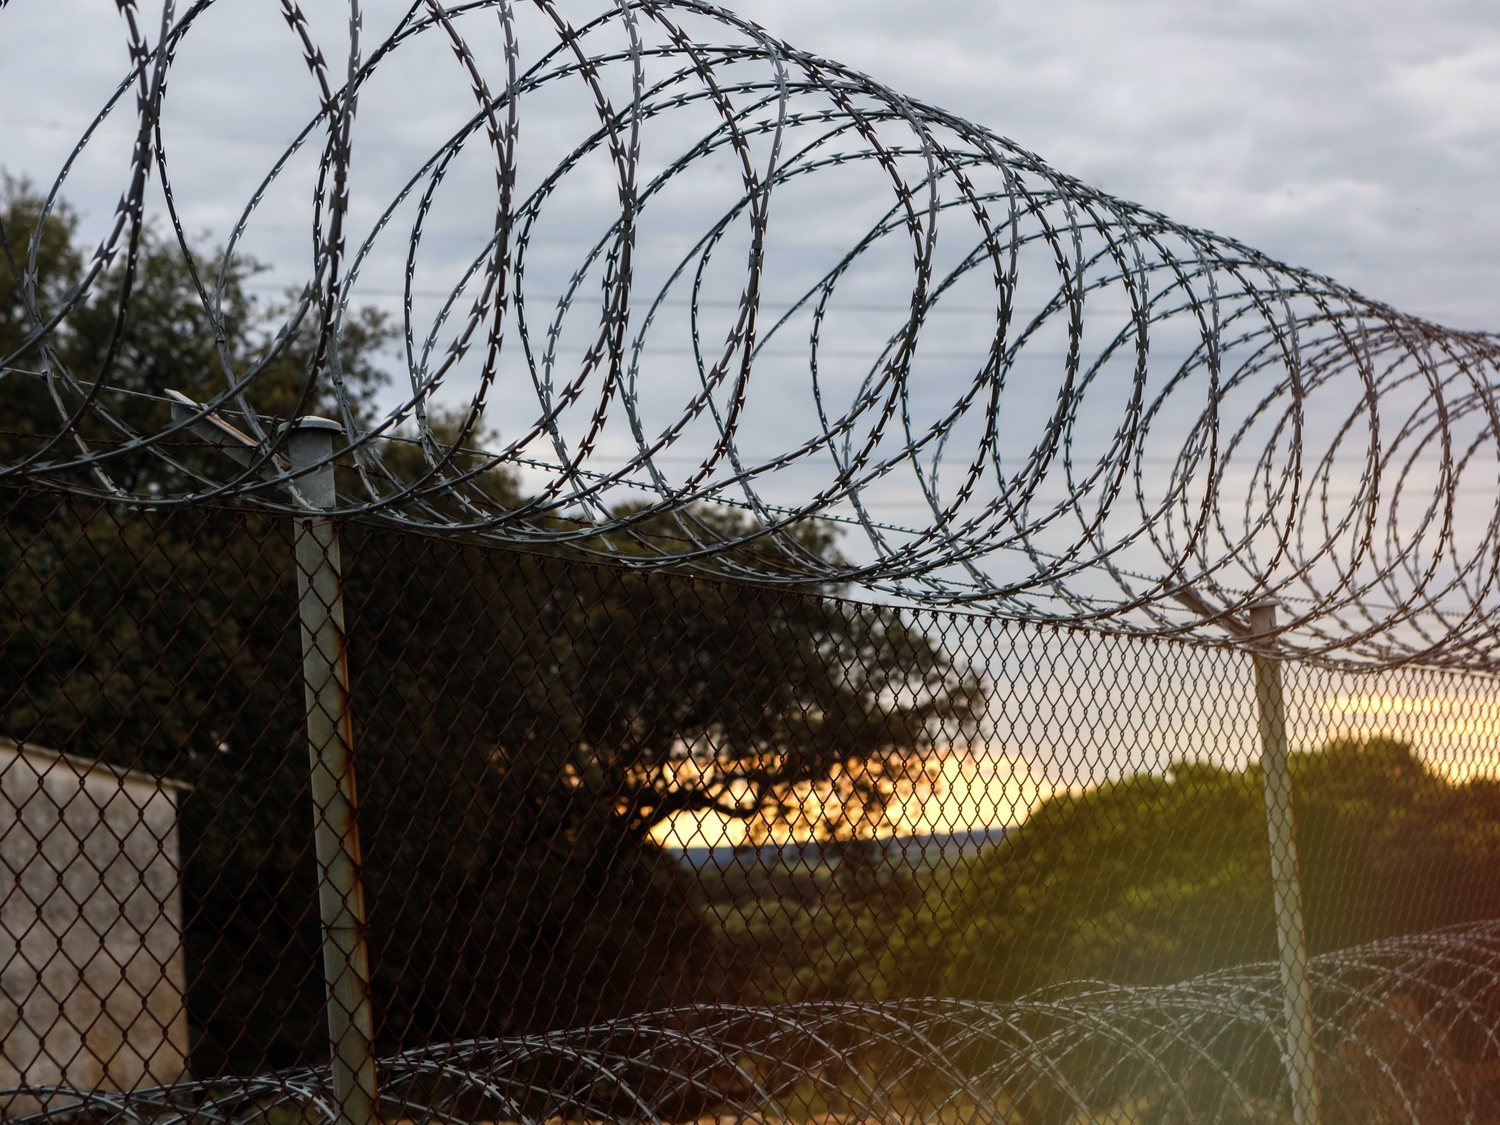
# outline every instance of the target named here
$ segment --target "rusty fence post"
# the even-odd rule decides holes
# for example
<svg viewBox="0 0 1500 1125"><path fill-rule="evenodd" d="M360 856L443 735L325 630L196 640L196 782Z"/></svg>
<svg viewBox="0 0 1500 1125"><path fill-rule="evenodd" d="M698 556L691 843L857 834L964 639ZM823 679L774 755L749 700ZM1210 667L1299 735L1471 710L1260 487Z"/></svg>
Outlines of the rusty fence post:
<svg viewBox="0 0 1500 1125"><path fill-rule="evenodd" d="M286 458L273 454L262 461L257 440L180 392L167 389L175 421L235 461L283 484L294 473L291 490L303 512L293 518L312 802L332 1082L340 1125L374 1125L379 1121L369 963L359 835L341 565L337 526L323 513L337 505L333 442L343 427L328 418L305 417L289 426Z"/></svg>
<svg viewBox="0 0 1500 1125"><path fill-rule="evenodd" d="M309 470L295 480L296 490L313 511L295 516L295 547L314 829L333 1088L340 1125L371 1125L378 1120L372 1005L357 807L339 537L333 520L314 513L336 504L332 441L342 428L327 418L302 418L290 430L288 450L293 472Z"/></svg>
<svg viewBox="0 0 1500 1125"><path fill-rule="evenodd" d="M1307 951L1293 817L1284 696L1280 660L1267 649L1256 649L1252 655L1261 749L1270 861L1286 1031L1283 1052L1290 1085L1295 1125L1319 1125L1320 1097L1317 1081L1313 1017ZM1276 631L1275 603L1263 602L1250 608L1251 632L1267 638Z"/></svg>

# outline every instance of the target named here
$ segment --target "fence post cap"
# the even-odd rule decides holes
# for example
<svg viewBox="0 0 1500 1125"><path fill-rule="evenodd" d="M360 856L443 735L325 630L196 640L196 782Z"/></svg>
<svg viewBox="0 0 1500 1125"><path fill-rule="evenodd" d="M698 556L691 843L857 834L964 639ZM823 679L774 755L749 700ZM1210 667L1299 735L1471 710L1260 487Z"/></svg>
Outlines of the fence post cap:
<svg viewBox="0 0 1500 1125"><path fill-rule="evenodd" d="M306 416L294 419L287 424L288 431L309 430L315 430L335 432L343 432L344 427L341 423L335 420L319 416Z"/></svg>

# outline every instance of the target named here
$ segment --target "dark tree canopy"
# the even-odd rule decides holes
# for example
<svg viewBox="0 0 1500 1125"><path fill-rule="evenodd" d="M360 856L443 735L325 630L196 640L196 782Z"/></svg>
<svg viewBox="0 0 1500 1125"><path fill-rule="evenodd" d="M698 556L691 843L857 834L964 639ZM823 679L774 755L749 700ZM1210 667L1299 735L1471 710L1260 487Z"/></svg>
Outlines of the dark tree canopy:
<svg viewBox="0 0 1500 1125"><path fill-rule="evenodd" d="M581 1023L621 1012L694 1000L753 998L690 871L653 842L653 831L673 814L708 809L761 826L792 819L796 789L821 784L830 794L824 834L858 834L904 769L975 710L980 685L895 612L699 579L640 573L351 525L344 528L352 683L380 1035L387 1045ZM183 866L195 1072L209 1073L312 1058L321 1036L322 1002L293 573L286 520L255 511L138 511L28 487L7 492L0 565L12 577L0 602L0 734L152 770L192 784L182 803ZM99 354L110 281L54 337L76 371L111 363L114 384L155 396L168 387L207 397L224 387L217 346L240 358L257 355L276 316L245 289L248 273L231 278L219 346L185 260L148 233L136 269L130 321L114 356ZM52 404L41 380L19 373L0 380L8 442L27 450ZM359 317L345 370L367 403L380 393L381 319ZM83 265L65 207L45 226L42 271L61 291ZM0 263L0 354L14 351L29 329L8 264ZM289 411L299 404L313 345L299 338L278 357L273 375ZM38 202L24 186L7 181L0 204L7 233L35 226ZM491 494L520 502L516 480L490 473ZM121 396L122 411L162 411L158 402ZM221 456L184 438L181 458ZM33 351L14 362L44 372L47 356ZM390 457L420 457L417 447L393 443ZM833 544L809 529L808 544L829 551Z"/></svg>

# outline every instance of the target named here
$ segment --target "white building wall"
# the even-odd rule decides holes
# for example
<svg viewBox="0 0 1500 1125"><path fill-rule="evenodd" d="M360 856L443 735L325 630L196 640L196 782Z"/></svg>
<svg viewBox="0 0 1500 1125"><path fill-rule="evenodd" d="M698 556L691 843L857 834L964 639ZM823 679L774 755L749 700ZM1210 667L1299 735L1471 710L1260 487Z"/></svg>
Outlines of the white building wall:
<svg viewBox="0 0 1500 1125"><path fill-rule="evenodd" d="M127 1090L185 1079L189 1036L185 1007L177 822L177 783L0 739L0 1119L40 1107L39 1099L3 1093L16 1087L57 1085L86 1090Z"/></svg>

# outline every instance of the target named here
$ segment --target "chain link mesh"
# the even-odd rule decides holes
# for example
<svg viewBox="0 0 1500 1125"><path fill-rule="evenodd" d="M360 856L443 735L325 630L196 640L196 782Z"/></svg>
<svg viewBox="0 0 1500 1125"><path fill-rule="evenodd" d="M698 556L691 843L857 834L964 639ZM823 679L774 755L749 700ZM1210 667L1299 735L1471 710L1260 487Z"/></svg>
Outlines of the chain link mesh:
<svg viewBox="0 0 1500 1125"><path fill-rule="evenodd" d="M1181 640L1144 639L655 573L340 523L347 650L318 654L348 668L357 907L373 1022L374 1118L385 1121L716 1120L899 1121L1291 1120L1294 1113L1262 766L1263 730L1252 655ZM4 493L0 609L0 1114L19 1121L354 1120L334 1067L325 900L333 875L318 839L331 815L309 766L308 650L299 637L298 520L222 508L139 511L35 488ZM1321 1119L1461 1121L1500 1113L1499 699L1491 676L1409 667L1362 673L1284 660L1284 706Z"/></svg>

